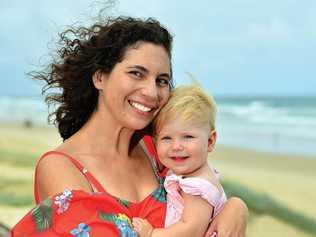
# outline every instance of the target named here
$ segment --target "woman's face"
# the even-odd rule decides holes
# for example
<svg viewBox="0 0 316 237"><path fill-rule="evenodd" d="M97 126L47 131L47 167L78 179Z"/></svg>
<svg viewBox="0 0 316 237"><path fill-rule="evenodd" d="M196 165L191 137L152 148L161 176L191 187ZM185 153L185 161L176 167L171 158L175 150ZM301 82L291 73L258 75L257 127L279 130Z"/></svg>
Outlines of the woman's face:
<svg viewBox="0 0 316 237"><path fill-rule="evenodd" d="M109 74L102 74L99 84L95 84L100 93L99 104L103 102L105 111L117 122L122 125L131 129L136 130L146 127L152 120L169 98L171 77L170 68L170 60L165 48L151 43L141 42L128 48L121 62L117 63Z"/></svg>

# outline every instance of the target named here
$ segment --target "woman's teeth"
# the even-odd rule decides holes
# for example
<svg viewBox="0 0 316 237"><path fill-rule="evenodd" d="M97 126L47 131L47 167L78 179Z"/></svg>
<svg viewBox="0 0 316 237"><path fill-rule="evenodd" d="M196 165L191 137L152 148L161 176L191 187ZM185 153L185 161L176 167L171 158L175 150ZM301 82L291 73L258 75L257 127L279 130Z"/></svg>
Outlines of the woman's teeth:
<svg viewBox="0 0 316 237"><path fill-rule="evenodd" d="M143 112L148 112L152 109L141 104L134 102L130 102L131 105L135 108Z"/></svg>

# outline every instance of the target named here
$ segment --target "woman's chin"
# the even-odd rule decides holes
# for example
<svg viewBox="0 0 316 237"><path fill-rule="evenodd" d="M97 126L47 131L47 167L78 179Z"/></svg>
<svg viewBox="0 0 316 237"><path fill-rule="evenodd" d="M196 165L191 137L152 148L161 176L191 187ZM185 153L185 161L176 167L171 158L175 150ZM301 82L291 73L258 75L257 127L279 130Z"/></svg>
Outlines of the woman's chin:
<svg viewBox="0 0 316 237"><path fill-rule="evenodd" d="M128 125L126 126L128 127L132 130L141 130L145 128L149 125L151 121L130 121Z"/></svg>

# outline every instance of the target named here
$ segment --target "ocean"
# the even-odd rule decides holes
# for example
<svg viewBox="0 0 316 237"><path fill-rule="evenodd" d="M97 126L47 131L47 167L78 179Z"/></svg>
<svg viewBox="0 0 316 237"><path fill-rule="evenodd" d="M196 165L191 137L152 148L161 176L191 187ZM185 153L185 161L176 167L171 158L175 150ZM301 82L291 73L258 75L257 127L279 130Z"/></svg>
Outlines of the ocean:
<svg viewBox="0 0 316 237"><path fill-rule="evenodd" d="M218 143L232 146L285 154L299 154L316 157L316 98L290 97L264 97L260 98L254 97L216 97L218 109L217 125L218 135ZM48 110L42 98L36 97L0 97L0 122L23 122L28 121L34 124L42 125L47 124L47 118Z"/></svg>
<svg viewBox="0 0 316 237"><path fill-rule="evenodd" d="M219 143L277 153L293 154L316 155L316 98L288 97L265 97L261 98L251 97L246 98L218 98L217 102L219 110L218 117L218 138Z"/></svg>

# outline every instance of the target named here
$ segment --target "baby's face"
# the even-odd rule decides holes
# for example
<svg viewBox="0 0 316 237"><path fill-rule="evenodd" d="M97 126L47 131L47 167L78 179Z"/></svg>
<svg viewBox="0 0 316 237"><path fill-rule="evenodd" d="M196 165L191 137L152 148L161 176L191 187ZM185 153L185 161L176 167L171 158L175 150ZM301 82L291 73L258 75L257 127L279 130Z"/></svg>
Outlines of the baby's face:
<svg viewBox="0 0 316 237"><path fill-rule="evenodd" d="M163 124L157 134L156 146L159 159L165 166L169 168L178 175L189 175L203 166L207 164L208 151L210 150L209 143L210 130L209 126L203 125L198 126L194 123L180 119L176 119Z"/></svg>

